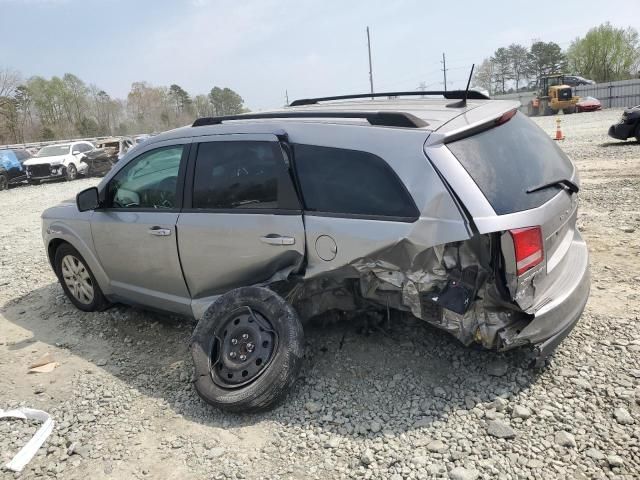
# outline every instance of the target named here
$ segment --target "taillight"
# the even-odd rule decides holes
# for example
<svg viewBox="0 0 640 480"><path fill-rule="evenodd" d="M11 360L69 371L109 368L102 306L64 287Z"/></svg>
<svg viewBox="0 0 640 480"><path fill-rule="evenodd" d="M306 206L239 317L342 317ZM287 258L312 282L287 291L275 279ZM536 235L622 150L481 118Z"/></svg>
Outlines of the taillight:
<svg viewBox="0 0 640 480"><path fill-rule="evenodd" d="M495 120L495 126L498 126L503 124L510 120L513 116L514 117L517 112L517 108L512 110L508 111L502 115L502 116Z"/></svg>
<svg viewBox="0 0 640 480"><path fill-rule="evenodd" d="M538 226L534 227L530 227L515 229L509 231L512 237L514 245L516 260L516 267L517 275L519 276L542 262L544 258L544 254L541 227Z"/></svg>

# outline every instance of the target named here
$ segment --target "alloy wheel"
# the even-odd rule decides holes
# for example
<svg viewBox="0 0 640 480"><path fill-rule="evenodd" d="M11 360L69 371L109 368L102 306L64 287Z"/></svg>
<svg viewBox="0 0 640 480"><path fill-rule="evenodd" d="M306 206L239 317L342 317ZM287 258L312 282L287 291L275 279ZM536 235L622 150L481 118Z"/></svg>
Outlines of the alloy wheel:
<svg viewBox="0 0 640 480"><path fill-rule="evenodd" d="M61 262L61 271L63 279L69 291L77 301L85 305L90 305L94 298L94 290L92 280L87 268L78 258L72 255L65 255Z"/></svg>

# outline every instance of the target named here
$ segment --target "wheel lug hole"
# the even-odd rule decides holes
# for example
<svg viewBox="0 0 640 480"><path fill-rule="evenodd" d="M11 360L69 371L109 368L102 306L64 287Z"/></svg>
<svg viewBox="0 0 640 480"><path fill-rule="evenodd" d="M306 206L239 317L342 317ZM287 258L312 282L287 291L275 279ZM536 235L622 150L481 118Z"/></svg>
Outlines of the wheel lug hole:
<svg viewBox="0 0 640 480"><path fill-rule="evenodd" d="M238 341L236 338L232 338L231 340L231 344L234 345L235 345L239 342Z"/></svg>
<svg viewBox="0 0 640 480"><path fill-rule="evenodd" d="M244 333L243 335L242 333L242 338L243 340L247 340L249 337L250 336L246 333Z"/></svg>

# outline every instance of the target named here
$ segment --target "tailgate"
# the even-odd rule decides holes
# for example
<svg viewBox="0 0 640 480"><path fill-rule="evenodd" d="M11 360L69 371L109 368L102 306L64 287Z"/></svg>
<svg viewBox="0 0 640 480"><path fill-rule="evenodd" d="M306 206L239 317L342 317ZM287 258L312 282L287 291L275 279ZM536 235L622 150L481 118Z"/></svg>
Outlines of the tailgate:
<svg viewBox="0 0 640 480"><path fill-rule="evenodd" d="M522 113L511 111L497 118L492 118L481 128L470 129L467 135L458 133L450 139L444 138L441 147L425 146L425 152L452 188L469 215L469 221L478 233L499 233L502 252L501 270L512 299L522 309L530 313L542 307L549 299L545 292L562 274L564 262L574 237L577 212L577 173L572 162L549 136Z"/></svg>

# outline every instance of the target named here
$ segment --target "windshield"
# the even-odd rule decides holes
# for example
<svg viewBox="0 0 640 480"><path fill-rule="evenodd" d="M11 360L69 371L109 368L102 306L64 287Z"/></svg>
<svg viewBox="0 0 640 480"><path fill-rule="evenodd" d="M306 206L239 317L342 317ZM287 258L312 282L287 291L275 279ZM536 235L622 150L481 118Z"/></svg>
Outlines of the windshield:
<svg viewBox="0 0 640 480"><path fill-rule="evenodd" d="M69 153L70 145L65 143L64 145L55 145L43 147L37 154L36 157L46 157L53 156L64 155Z"/></svg>
<svg viewBox="0 0 640 480"><path fill-rule="evenodd" d="M527 190L562 179L572 179L574 168L570 160L549 136L526 116L518 112L514 117L502 125L448 144L447 146L469 173L498 215L507 214L539 207L557 194L559 189L551 188L528 193Z"/></svg>

